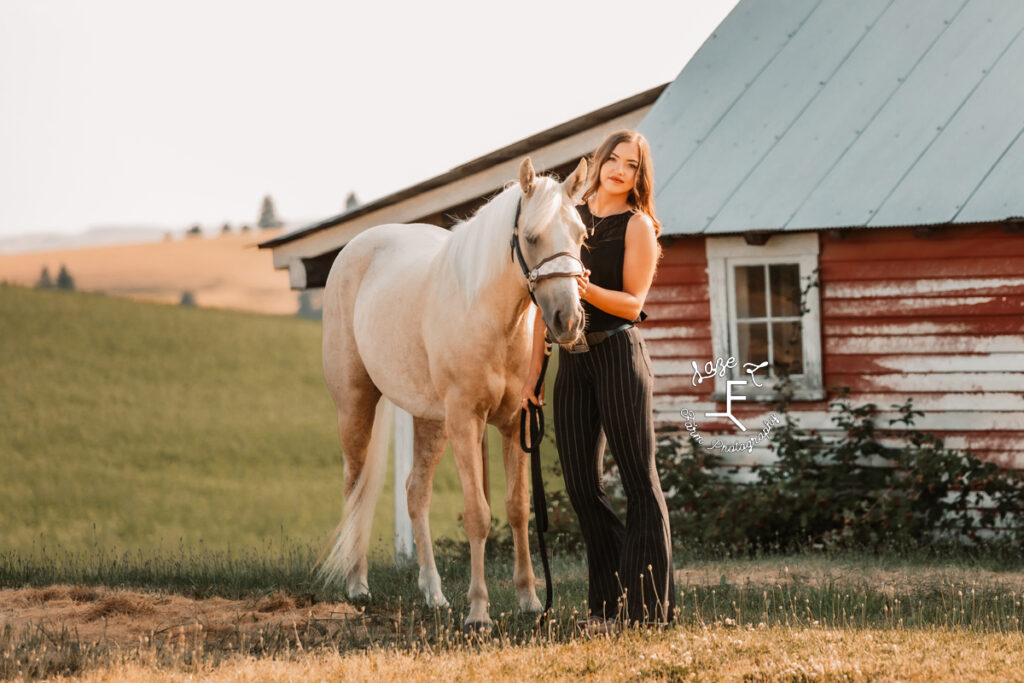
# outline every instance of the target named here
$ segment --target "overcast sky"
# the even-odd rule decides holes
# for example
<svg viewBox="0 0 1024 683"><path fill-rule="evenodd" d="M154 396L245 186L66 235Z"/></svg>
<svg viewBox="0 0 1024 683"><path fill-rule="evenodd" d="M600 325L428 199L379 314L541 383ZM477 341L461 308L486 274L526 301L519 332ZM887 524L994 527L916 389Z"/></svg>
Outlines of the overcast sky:
<svg viewBox="0 0 1024 683"><path fill-rule="evenodd" d="M340 212L350 190L366 201L419 181L526 136L673 79L736 2L732 0L451 2L171 1L159 3L134 0L3 0L0 4L0 236L36 232L78 232L96 226L152 226L177 230L198 222L208 229L256 221L262 195L272 195L280 217L291 222L320 219Z"/></svg>

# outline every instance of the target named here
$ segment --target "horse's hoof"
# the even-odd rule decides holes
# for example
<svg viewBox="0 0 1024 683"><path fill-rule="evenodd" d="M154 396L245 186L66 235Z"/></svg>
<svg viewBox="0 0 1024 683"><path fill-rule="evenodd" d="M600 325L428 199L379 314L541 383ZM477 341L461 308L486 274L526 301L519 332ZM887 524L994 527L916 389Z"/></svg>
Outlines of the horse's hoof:
<svg viewBox="0 0 1024 683"><path fill-rule="evenodd" d="M427 603L427 607L432 609L436 607L438 609L445 609L449 608L449 600L439 593L433 596L427 595L423 596Z"/></svg>
<svg viewBox="0 0 1024 683"><path fill-rule="evenodd" d="M369 603L372 599L372 594L367 590L362 591L354 591L349 593L348 596L349 602L360 605Z"/></svg>
<svg viewBox="0 0 1024 683"><path fill-rule="evenodd" d="M536 595L533 595L526 598L521 598L519 602L520 610L525 613L536 614L543 612L543 605Z"/></svg>
<svg viewBox="0 0 1024 683"><path fill-rule="evenodd" d="M465 623L463 630L465 634L480 635L485 635L490 634L493 628L492 622L488 621L475 621Z"/></svg>

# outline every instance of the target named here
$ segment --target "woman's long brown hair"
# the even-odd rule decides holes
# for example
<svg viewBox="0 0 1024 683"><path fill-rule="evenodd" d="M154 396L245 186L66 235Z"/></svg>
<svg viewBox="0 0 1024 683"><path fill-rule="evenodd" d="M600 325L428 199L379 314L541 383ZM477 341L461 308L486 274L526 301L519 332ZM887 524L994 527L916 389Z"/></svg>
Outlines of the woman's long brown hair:
<svg viewBox="0 0 1024 683"><path fill-rule="evenodd" d="M646 214L653 223L656 237L661 235L662 226L655 213L653 190L654 178L649 143L643 135L636 131L624 129L609 134L599 146L592 156L591 176L583 196L583 202L598 191L600 183L600 169L609 158L617 145L623 142L636 142L638 150L638 166L635 178L634 188L629 193L627 201L634 210Z"/></svg>

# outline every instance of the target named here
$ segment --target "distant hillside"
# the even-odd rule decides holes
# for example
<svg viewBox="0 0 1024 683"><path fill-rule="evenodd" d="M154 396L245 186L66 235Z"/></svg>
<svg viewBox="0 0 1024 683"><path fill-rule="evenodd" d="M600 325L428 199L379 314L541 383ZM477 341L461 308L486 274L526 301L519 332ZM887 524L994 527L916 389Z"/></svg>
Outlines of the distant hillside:
<svg viewBox="0 0 1024 683"><path fill-rule="evenodd" d="M24 552L54 551L56 544L81 552L97 544L125 549L205 545L217 549L278 543L282 537L322 545L342 515L343 470L334 410L320 373L320 325L300 319L165 306L94 295L0 286L0 513L0 549ZM447 455L438 471L432 515L434 535L461 535L462 496L452 458ZM389 473L373 527L378 549L392 548L393 504ZM490 467L495 517L504 519L504 480L499 443L492 438Z"/></svg>
<svg viewBox="0 0 1024 683"><path fill-rule="evenodd" d="M74 278L77 289L165 303L179 303L185 290L192 292L197 306L289 315L298 311L297 293L291 291L287 271L274 271L271 253L256 248L259 242L281 234L282 230L255 230L251 232L175 239L171 241L0 255L0 280L27 286L36 284L45 265L53 278L64 264Z"/></svg>
<svg viewBox="0 0 1024 683"><path fill-rule="evenodd" d="M84 232L71 234L63 233L35 233L7 236L0 236L0 254L4 254L75 249L120 244L133 244L159 241L164 239L166 231L158 228L150 227L122 227L113 226L93 228Z"/></svg>

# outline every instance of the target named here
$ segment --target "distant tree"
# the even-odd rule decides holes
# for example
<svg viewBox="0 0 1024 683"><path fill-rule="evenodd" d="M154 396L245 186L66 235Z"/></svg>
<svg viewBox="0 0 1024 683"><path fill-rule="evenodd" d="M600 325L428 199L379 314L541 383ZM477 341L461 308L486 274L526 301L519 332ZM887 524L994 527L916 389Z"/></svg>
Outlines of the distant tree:
<svg viewBox="0 0 1024 683"><path fill-rule="evenodd" d="M279 227L284 224L277 218L274 205L270 196L266 195L263 199L258 225L261 228L266 229Z"/></svg>
<svg viewBox="0 0 1024 683"><path fill-rule="evenodd" d="M240 232L246 233L251 231L251 227L247 224L243 224L240 229Z"/></svg>
<svg viewBox="0 0 1024 683"><path fill-rule="evenodd" d="M196 302L194 294L191 290L185 290L181 296L180 302L180 306L185 307L196 307Z"/></svg>
<svg viewBox="0 0 1024 683"><path fill-rule="evenodd" d="M322 308L314 305L312 293L308 290L304 290L299 293L298 298L299 308L296 314L298 317L307 319L322 320Z"/></svg>
<svg viewBox="0 0 1024 683"><path fill-rule="evenodd" d="M164 239L163 237L164 242L172 242L174 238L173 239L173 234L169 231L168 231L164 233Z"/></svg>
<svg viewBox="0 0 1024 683"><path fill-rule="evenodd" d="M186 236L191 237L202 237L202 232L201 228L199 224L195 224L187 231Z"/></svg>
<svg viewBox="0 0 1024 683"><path fill-rule="evenodd" d="M57 278L56 285L58 289L73 291L75 288L74 280L68 271L65 265L62 264Z"/></svg>
<svg viewBox="0 0 1024 683"><path fill-rule="evenodd" d="M221 232L223 234L230 234L231 230L230 224L226 222L222 225Z"/></svg>
<svg viewBox="0 0 1024 683"><path fill-rule="evenodd" d="M47 267L43 266L39 279L36 284L36 288L45 289L50 289L54 287L54 284L52 280Z"/></svg>
<svg viewBox="0 0 1024 683"><path fill-rule="evenodd" d="M360 203L354 191L348 193L346 197L345 204L345 210L348 211L358 207Z"/></svg>

